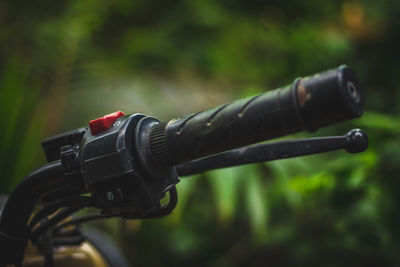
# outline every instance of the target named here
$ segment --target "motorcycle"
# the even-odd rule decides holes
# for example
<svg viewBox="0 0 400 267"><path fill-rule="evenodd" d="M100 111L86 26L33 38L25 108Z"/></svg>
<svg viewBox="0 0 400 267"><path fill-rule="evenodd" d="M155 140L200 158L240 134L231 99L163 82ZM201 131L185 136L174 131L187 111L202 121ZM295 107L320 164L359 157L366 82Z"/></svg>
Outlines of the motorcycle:
<svg viewBox="0 0 400 267"><path fill-rule="evenodd" d="M89 122L88 127L81 128L46 139L42 144L48 163L33 172L20 182L10 195L3 201L0 220L0 266L12 265L19 266L70 266L74 264L88 266L128 266L116 247L99 233L83 232L79 225L90 220L114 217L129 219L156 219L170 214L177 204L178 196L176 185L181 177L221 168L314 154L343 149L350 153L358 153L368 149L368 137L361 129L355 129L342 136L321 137L256 144L263 141L302 131L312 132L323 127L361 116L363 111L360 84L356 75L349 67L344 65L337 68L304 78L298 78L290 85L180 118L162 122L155 118L140 114L125 115L120 110ZM94 207L100 212L79 217L70 216L87 207ZM166 205L160 203L168 194L169 201Z"/></svg>

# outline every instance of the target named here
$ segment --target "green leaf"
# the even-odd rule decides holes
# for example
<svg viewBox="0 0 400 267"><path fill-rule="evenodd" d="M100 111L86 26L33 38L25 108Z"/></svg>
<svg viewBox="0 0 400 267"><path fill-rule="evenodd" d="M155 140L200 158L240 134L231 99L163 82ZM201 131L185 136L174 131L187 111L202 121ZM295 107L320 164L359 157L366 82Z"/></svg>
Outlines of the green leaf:
<svg viewBox="0 0 400 267"><path fill-rule="evenodd" d="M233 168L226 168L218 170L214 171L211 171L207 173L208 180L212 188L213 193L217 208L219 221L223 223L229 222L233 217L238 199L238 197L240 181L243 177L237 169Z"/></svg>
<svg viewBox="0 0 400 267"><path fill-rule="evenodd" d="M172 214L168 217L168 221L172 223L176 223L180 220L181 216L184 216L183 212L190 197L194 190L196 185L201 178L200 175L192 175L194 176L189 176L182 179L181 180L177 185L178 199L178 203Z"/></svg>
<svg viewBox="0 0 400 267"><path fill-rule="evenodd" d="M396 116L382 113L374 112L365 112L363 116L359 121L359 123L363 126L381 130L394 133L393 132L399 133L400 131L400 119Z"/></svg>
<svg viewBox="0 0 400 267"><path fill-rule="evenodd" d="M266 191L263 187L261 181L261 177L257 169L253 166L246 166L246 169L243 169L247 175L246 180L246 187L245 194L246 204L253 235L256 241L265 241L267 236L268 220L268 209Z"/></svg>

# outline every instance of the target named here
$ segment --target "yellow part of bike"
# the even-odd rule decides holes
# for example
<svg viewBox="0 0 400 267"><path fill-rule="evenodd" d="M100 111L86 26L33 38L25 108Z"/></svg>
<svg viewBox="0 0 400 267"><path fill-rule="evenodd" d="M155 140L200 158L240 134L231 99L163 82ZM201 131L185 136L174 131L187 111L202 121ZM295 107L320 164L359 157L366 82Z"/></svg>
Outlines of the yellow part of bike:
<svg viewBox="0 0 400 267"><path fill-rule="evenodd" d="M83 266L90 267L108 267L109 265L98 250L94 246L87 242L83 242L80 246L76 246L60 247L55 250L53 255L54 265L58 267ZM23 263L23 267L39 267L44 266L44 259L43 254L40 253L37 247L36 247L31 244L29 244L25 252L25 255Z"/></svg>

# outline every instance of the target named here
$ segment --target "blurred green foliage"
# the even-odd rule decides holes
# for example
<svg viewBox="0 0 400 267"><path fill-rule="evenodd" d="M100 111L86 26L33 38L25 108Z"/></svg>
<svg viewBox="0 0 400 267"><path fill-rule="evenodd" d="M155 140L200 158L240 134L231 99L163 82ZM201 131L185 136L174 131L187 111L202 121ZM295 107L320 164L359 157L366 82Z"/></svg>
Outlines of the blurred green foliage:
<svg viewBox="0 0 400 267"><path fill-rule="evenodd" d="M128 113L141 112L166 120L286 84L298 76L312 74L344 63L354 67L364 85L366 114L361 119L320 130L315 135L343 134L352 127L362 127L370 136L370 149L357 156L338 152L215 171L182 180L178 187L179 203L172 215L163 219L144 222L113 220L103 222L99 225L116 237L133 264L140 266L274 266L398 266L400 262L400 188L399 172L400 140L400 104L398 49L400 41L400 1L350 1L346 0L306 1L243 1L135 0L109 1L105 0L35 1L14 0L0 2L0 105L2 130L0 134L0 190L8 193L23 176L45 161L40 146L40 139L66 130L86 125L89 120L118 109Z"/></svg>

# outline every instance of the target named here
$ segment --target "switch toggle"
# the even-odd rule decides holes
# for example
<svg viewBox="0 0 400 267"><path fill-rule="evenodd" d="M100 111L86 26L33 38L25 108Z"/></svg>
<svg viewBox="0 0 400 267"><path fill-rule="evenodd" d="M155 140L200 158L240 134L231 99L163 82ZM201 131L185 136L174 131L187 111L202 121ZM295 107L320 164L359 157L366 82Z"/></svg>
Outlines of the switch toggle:
<svg viewBox="0 0 400 267"><path fill-rule="evenodd" d="M89 127L92 135L95 135L100 133L109 129L116 120L121 117L125 116L125 115L122 111L118 111L110 114L108 114L100 118L93 120L89 122Z"/></svg>

